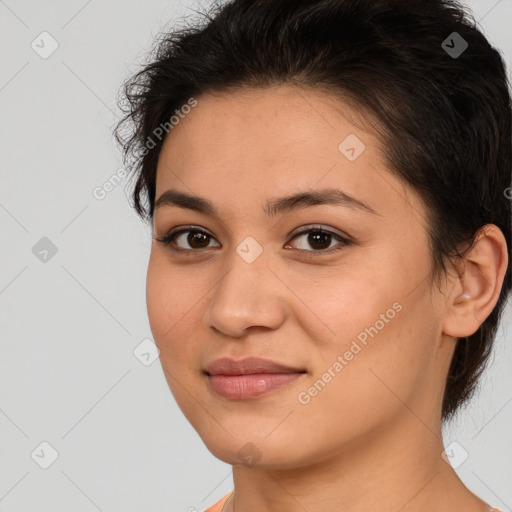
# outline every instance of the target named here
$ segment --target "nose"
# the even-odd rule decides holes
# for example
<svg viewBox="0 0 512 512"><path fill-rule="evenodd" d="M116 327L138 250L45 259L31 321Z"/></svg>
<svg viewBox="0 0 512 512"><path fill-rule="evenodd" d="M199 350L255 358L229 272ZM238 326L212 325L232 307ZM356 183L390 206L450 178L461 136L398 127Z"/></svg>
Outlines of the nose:
<svg viewBox="0 0 512 512"><path fill-rule="evenodd" d="M285 299L286 287L269 267L264 251L255 261L249 263L233 251L215 287L205 313L205 322L208 328L213 328L227 336L238 338L243 337L250 328L256 327L260 328L277 329L285 320L287 312Z"/></svg>

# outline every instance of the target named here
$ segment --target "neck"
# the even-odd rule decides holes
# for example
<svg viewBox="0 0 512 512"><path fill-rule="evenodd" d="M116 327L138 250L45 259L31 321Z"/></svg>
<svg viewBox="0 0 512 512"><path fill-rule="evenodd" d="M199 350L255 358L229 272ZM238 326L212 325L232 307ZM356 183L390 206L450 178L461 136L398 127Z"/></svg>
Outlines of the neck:
<svg viewBox="0 0 512 512"><path fill-rule="evenodd" d="M489 512L489 506L468 490L451 467L441 456L444 449L440 423L433 429L421 421L408 409L401 418L378 432L374 432L323 460L286 470L269 467L262 468L237 465L233 467L234 494L224 508L225 512L338 512L366 512L370 510L410 512L452 512L459 509L468 512Z"/></svg>

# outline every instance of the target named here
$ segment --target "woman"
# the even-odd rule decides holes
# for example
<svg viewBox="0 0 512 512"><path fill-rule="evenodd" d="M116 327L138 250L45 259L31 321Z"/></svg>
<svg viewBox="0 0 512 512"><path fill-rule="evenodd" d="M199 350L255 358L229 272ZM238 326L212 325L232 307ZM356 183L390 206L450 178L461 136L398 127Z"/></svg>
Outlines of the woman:
<svg viewBox="0 0 512 512"><path fill-rule="evenodd" d="M236 0L214 7L204 21L163 36L150 63L126 84L127 111L116 132L136 181L133 196L135 210L152 224L153 239L147 277L148 316L166 379L181 410L213 455L233 466L234 490L208 511L315 511L489 512L492 507L465 487L454 471L466 454L460 443L443 446L442 426L470 399L488 358L510 286L511 208L507 198L511 168L510 94L503 61L458 2L446 0Z"/></svg>

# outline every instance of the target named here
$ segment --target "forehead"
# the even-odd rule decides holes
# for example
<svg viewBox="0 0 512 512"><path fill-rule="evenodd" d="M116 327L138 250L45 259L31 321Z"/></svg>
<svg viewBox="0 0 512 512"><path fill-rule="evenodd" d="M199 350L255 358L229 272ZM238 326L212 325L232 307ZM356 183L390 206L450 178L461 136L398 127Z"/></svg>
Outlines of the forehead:
<svg viewBox="0 0 512 512"><path fill-rule="evenodd" d="M404 200L404 185L388 171L381 140L369 127L368 117L363 118L349 103L325 92L288 85L270 87L237 89L229 92L202 95L197 98L197 105L168 133L158 161L156 198L169 187L177 188L221 202L243 196L250 202L257 196L277 196L296 191L321 187L339 187L366 202L383 203L387 191L390 199L393 192Z"/></svg>
<svg viewBox="0 0 512 512"><path fill-rule="evenodd" d="M221 93L205 94L196 99L197 104L187 115L183 115L167 136L160 155L159 168L173 160L182 171L187 167L200 167L209 159L209 168L219 168L237 161L246 166L252 162L263 170L263 166L281 165L284 160L316 162L321 166L338 160L342 156L338 146L348 135L356 135L366 147L365 152L377 153L380 142L376 136L362 129L357 115L348 105L333 97L321 92L288 85L260 88L243 88Z"/></svg>

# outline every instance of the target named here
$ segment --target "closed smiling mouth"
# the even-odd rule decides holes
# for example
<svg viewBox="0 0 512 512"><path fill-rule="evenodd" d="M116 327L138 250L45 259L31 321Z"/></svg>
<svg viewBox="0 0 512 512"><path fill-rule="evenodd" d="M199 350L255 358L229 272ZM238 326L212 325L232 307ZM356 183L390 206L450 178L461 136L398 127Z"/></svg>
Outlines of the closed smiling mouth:
<svg viewBox="0 0 512 512"><path fill-rule="evenodd" d="M208 379L211 389L218 395L231 400L242 400L256 398L288 385L308 372L303 368L290 366L266 359L250 357L239 361L228 358L217 359L207 366L204 372Z"/></svg>

